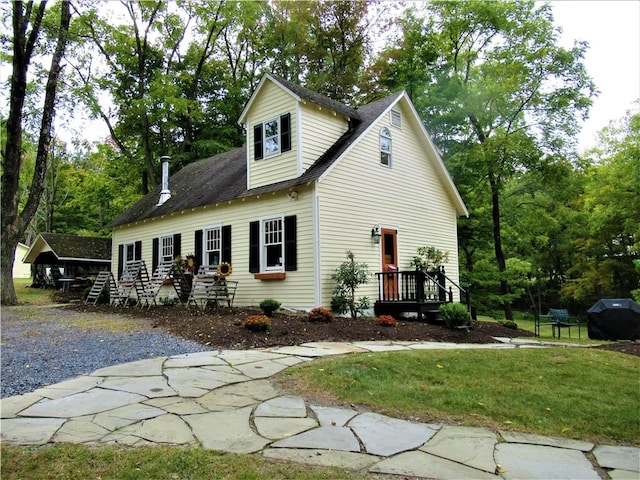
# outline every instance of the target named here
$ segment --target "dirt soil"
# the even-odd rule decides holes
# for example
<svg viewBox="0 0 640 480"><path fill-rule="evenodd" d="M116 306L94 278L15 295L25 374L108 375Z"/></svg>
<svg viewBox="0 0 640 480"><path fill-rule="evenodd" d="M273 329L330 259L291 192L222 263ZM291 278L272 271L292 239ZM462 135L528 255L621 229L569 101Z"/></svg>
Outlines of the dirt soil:
<svg viewBox="0 0 640 480"><path fill-rule="evenodd" d="M103 305L96 306L80 304L68 308L89 312L115 312L150 320L152 326L208 347L234 349L244 349L294 345L317 341L361 341L382 340L466 343L498 343L493 337L533 337L533 333L524 330L508 328L499 323L477 321L470 331L448 329L439 324L430 324L413 320L401 320L396 327L378 326L373 318L360 318L356 320L338 317L332 323L310 323L305 313L279 310L271 318L272 330L264 332L254 332L244 326L245 319L250 315L263 313L257 308L220 308L203 312L196 309L179 306L158 306L150 308L139 308L135 307L119 308ZM615 344L600 347L640 356L640 344L631 342L619 342Z"/></svg>

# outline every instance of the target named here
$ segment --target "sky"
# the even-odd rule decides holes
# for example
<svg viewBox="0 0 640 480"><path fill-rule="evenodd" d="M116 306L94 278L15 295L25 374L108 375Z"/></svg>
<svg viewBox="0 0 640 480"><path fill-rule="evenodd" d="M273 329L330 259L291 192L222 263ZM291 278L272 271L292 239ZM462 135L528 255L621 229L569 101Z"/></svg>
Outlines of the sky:
<svg viewBox="0 0 640 480"><path fill-rule="evenodd" d="M561 45L565 47L571 46L574 40L585 40L589 45L584 61L588 72L600 93L591 107L589 118L583 125L578 141L580 152L596 145L596 134L613 120L621 119L636 100L640 99L640 0L628 0L618 1L594 0L588 1L561 0L550 2L553 10L555 24L563 29Z"/></svg>

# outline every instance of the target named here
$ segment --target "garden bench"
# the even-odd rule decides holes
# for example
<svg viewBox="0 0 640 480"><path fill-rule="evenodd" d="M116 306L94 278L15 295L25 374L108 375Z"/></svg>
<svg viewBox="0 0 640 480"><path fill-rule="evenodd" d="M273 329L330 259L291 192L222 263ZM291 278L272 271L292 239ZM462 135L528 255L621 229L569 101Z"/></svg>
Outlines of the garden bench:
<svg viewBox="0 0 640 480"><path fill-rule="evenodd" d="M540 335L540 326L552 326L552 335L554 339L556 336L556 328L558 332L558 338L561 338L561 328L568 328L569 338L571 337L571 327L578 326L579 338L581 338L580 323L580 318L571 317L567 309L555 309L551 308L547 315L540 315L536 314L534 322L534 333L538 338Z"/></svg>

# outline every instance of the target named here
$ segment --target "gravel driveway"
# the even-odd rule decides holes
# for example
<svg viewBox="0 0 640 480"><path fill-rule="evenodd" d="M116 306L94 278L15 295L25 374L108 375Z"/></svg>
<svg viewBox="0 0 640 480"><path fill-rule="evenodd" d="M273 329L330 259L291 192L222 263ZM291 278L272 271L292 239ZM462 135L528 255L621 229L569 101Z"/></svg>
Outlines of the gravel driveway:
<svg viewBox="0 0 640 480"><path fill-rule="evenodd" d="M0 374L1 398L27 393L43 386L53 384L83 374L87 374L106 366L154 357L196 352L211 349L199 344L153 329L148 321L122 315L86 314L53 307L3 307L0 336L1 369Z"/></svg>

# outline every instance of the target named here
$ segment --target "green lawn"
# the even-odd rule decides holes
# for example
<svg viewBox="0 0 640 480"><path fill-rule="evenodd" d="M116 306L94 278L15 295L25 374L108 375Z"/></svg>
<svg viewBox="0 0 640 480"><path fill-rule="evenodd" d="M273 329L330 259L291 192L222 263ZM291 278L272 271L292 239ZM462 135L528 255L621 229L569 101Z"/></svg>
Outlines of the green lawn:
<svg viewBox="0 0 640 480"><path fill-rule="evenodd" d="M166 447L150 447L128 448L116 447L90 448L82 446L60 444L46 447L14 447L2 446L1 456L2 480L65 480L88 479L113 480L197 480L228 479L259 480L266 479L325 480L362 480L368 477L334 468L318 468L266 459L256 455L243 455L223 454L198 448Z"/></svg>
<svg viewBox="0 0 640 480"><path fill-rule="evenodd" d="M16 278L14 281L14 286L19 303L33 305L46 305L52 303L51 296L56 290L51 289L31 288L32 279L28 278Z"/></svg>
<svg viewBox="0 0 640 480"><path fill-rule="evenodd" d="M417 418L424 422L449 422L588 440L603 443L640 444L640 361L638 357L611 352L584 348L560 348L522 349L507 350L454 350L397 352L351 355L340 358L329 358L289 369L283 375L286 383L305 395L331 395L341 402L359 404L378 412L408 418Z"/></svg>

